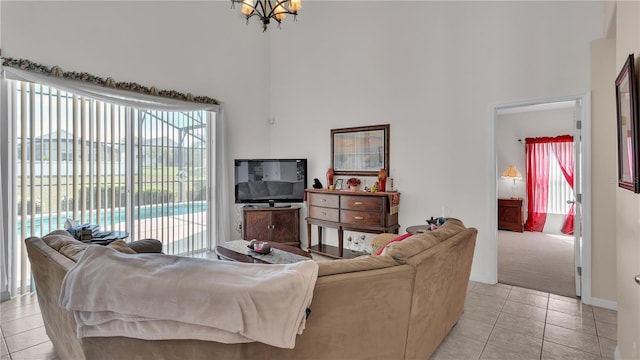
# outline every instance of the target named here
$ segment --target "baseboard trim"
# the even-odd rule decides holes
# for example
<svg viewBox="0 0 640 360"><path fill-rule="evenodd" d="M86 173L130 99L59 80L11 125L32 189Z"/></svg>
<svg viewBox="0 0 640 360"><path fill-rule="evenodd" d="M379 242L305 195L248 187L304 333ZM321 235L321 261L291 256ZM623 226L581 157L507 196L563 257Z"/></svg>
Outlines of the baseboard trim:
<svg viewBox="0 0 640 360"><path fill-rule="evenodd" d="M591 297L590 305L603 308L617 311L617 302L615 301L608 300Z"/></svg>

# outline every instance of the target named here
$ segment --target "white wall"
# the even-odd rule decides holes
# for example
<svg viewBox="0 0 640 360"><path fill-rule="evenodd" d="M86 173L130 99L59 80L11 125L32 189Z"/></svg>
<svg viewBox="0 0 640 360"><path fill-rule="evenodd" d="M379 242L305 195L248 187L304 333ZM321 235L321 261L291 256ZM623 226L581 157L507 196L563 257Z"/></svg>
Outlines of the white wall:
<svg viewBox="0 0 640 360"><path fill-rule="evenodd" d="M615 86L613 80L617 75L615 67L615 39L600 39L592 42L591 68L592 130L592 147L591 151L592 161L592 211L591 218L596 220L591 223L592 237L592 297L612 300L617 299L616 279L617 275L616 266L616 227L609 224L616 224L617 154L617 136Z"/></svg>
<svg viewBox="0 0 640 360"><path fill-rule="evenodd" d="M4 57L25 58L47 66L59 65L65 71L87 72L103 77L111 77L118 81L131 81L161 89L171 89L215 98L223 102L227 129L229 183L233 185L233 158L252 158L269 153L269 70L269 33L262 33L259 25L246 26L237 9L232 11L228 2L214 1L143 1L139 2L111 1L104 2L96 1L1 1L0 5L2 9L0 22L2 51ZM233 204L233 191L229 190L229 201Z"/></svg>
<svg viewBox="0 0 640 360"><path fill-rule="evenodd" d="M1 2L2 56L27 58L46 65L59 65L65 70L85 71L102 76L214 97L223 101L228 125L229 169L234 158L249 158L269 154L274 157L308 157L310 177L323 179L330 162L330 128L391 123L391 175L402 194L400 213L401 228L423 223L427 217L440 215L443 207L479 231L471 278L489 283L493 269L489 244L491 199L489 195L489 182L495 175L490 167L492 134L489 112L490 104L587 92L589 88L589 41L602 37L603 3L592 1L550 2L493 2L307 1L296 23L287 19L280 30L273 26L264 34L256 23L248 27L227 2ZM232 205L232 221L239 212ZM51 37L53 31L69 35Z"/></svg>
<svg viewBox="0 0 640 360"><path fill-rule="evenodd" d="M640 274L640 195L631 192L618 187L616 191L616 223L617 279L618 313L617 344L622 359L640 359L640 287L634 281L634 277ZM633 1L616 1L616 74L620 71L629 54L635 54L636 81L640 82L640 3Z"/></svg>
<svg viewBox="0 0 640 360"><path fill-rule="evenodd" d="M589 92L589 40L602 37L602 3L595 2L307 2L297 23L287 24L286 31L274 32L272 39L272 116L276 119L272 131L272 147L275 154L303 151L310 156L310 175L322 179L330 161L330 128L391 123L391 173L401 194L400 223L402 227L424 223L427 218L440 215L443 207L450 208L450 214L479 229L471 278L481 281L490 281L494 265L488 239L494 233L490 228L490 205L496 200L489 198L490 178L496 176L490 167L492 132L488 113L490 104Z"/></svg>

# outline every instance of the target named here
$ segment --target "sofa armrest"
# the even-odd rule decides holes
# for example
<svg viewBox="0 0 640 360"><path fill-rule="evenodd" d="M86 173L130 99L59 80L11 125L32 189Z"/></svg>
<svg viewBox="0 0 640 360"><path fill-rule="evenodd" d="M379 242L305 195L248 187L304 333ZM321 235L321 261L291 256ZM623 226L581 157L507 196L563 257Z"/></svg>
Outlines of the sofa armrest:
<svg viewBox="0 0 640 360"><path fill-rule="evenodd" d="M375 236L371 239L372 254L374 255L377 254L380 249L381 249L391 241L397 237L398 237L398 234L383 233Z"/></svg>

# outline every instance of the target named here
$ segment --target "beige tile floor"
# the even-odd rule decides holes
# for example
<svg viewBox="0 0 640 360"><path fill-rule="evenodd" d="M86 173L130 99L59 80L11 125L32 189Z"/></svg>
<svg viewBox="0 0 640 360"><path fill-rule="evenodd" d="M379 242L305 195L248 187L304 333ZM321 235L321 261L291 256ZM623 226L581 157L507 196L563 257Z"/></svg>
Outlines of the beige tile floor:
<svg viewBox="0 0 640 360"><path fill-rule="evenodd" d="M617 336L616 331L617 315L615 311L584 305L575 299L502 284L492 285L470 282L464 314L430 359L436 360L453 359L489 359L504 360L527 359L613 359ZM28 294L0 303L0 360L37 360L58 358L45 332L35 294Z"/></svg>

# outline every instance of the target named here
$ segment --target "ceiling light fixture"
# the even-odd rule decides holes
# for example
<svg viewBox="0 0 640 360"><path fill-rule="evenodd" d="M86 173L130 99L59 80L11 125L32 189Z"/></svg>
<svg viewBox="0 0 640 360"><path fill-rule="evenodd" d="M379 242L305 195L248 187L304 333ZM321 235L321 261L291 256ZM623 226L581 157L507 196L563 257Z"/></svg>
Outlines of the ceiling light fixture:
<svg viewBox="0 0 640 360"><path fill-rule="evenodd" d="M231 0L233 9L236 3L242 4L241 9L242 14L245 15L248 24L250 18L255 16L259 18L263 28L263 32L266 31L271 19L274 19L278 24L279 29L280 27L281 21L285 19L287 14L293 14L295 22L297 14L302 7L301 0Z"/></svg>

